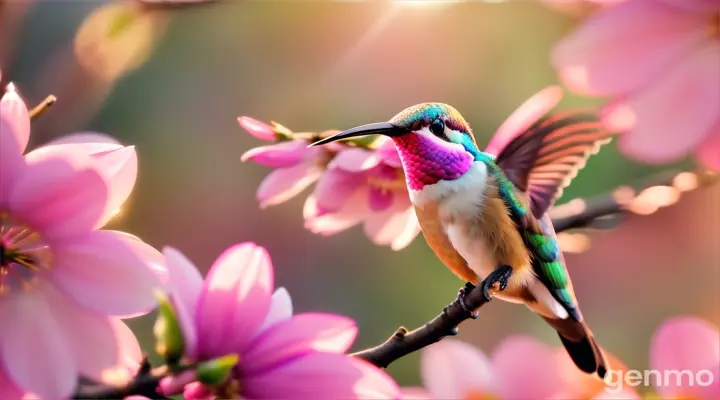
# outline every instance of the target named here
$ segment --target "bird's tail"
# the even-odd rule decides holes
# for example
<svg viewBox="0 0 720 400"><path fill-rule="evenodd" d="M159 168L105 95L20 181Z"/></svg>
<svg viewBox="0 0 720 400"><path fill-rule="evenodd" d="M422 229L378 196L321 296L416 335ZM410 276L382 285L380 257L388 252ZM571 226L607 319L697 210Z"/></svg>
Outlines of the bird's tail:
<svg viewBox="0 0 720 400"><path fill-rule="evenodd" d="M571 317L564 319L555 319L543 318L556 330L561 341L572 360L579 369L589 374L597 373L600 378L604 379L609 367L602 351L598 345L591 331L585 322L576 320Z"/></svg>

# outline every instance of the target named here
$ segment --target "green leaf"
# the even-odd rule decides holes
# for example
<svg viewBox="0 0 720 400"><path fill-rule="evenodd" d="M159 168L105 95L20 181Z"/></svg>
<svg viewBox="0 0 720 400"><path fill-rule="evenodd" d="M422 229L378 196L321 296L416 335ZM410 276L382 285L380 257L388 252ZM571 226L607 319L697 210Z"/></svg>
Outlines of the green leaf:
<svg viewBox="0 0 720 400"><path fill-rule="evenodd" d="M228 379L232 370L237 364L239 360L239 356L236 354L231 354L208 361L197 364L196 370L197 380L205 385L216 386L222 384Z"/></svg>
<svg viewBox="0 0 720 400"><path fill-rule="evenodd" d="M153 331L156 338L156 352L166 360L170 364L174 364L178 362L182 356L185 350L184 336L178 322L174 308L165 294L158 292L156 295L159 301L158 316L155 323Z"/></svg>

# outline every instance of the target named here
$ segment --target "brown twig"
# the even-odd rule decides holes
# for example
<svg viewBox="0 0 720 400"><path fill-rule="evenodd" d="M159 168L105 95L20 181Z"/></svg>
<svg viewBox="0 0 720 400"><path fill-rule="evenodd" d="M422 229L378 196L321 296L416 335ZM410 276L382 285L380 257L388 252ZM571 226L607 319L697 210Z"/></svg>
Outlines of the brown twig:
<svg viewBox="0 0 720 400"><path fill-rule="evenodd" d="M43 101L28 112L30 120L34 120L41 115L57 102L57 98L53 95L48 95Z"/></svg>
<svg viewBox="0 0 720 400"><path fill-rule="evenodd" d="M693 172L671 171L666 171L653 176L634 186L621 186L609 193L588 199L576 199L553 208L549 213L556 231L560 232L573 229L592 227L602 220L613 217L622 218L623 215L637 213L636 206L641 206L640 201L653 201L653 199L642 200L641 196L647 189L658 186L665 186L676 192L678 196L682 193L711 185L720 181L720 174L703 170L698 170ZM657 210L673 203L665 204L661 199L657 199ZM646 215L654 212L651 205Z"/></svg>
<svg viewBox="0 0 720 400"><path fill-rule="evenodd" d="M357 352L351 355L365 360L383 369L396 360L402 357L439 341L448 336L455 336L458 332L458 325L466 320L477 318L477 310L489 301L482 291L482 284L467 291L464 297L459 297L445 308L441 313L422 327L409 331L402 326L388 339L383 343L375 347Z"/></svg>
<svg viewBox="0 0 720 400"><path fill-rule="evenodd" d="M115 386L98 383L81 381L76 392L72 398L75 399L122 399L129 396L137 395L146 397L152 399L170 399L167 397L159 394L157 390L160 380L167 375L168 369L164 366L152 369L147 357L144 357L138 370L134 378L126 384L121 386Z"/></svg>

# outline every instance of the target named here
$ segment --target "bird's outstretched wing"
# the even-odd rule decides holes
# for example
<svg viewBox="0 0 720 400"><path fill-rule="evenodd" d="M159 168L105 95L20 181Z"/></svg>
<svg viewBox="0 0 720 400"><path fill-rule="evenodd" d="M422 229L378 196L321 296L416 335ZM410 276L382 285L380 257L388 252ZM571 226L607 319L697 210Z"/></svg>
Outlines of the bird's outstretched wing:
<svg viewBox="0 0 720 400"><path fill-rule="evenodd" d="M540 219L561 195L563 190L585 165L589 157L597 152L601 146L611 141L613 134L605 129L595 114L578 112L566 112L544 116L559 100L557 91L551 88L537 94L527 101L512 115L487 146L486 152L496 156L495 162L517 189L528 194L532 213Z"/></svg>

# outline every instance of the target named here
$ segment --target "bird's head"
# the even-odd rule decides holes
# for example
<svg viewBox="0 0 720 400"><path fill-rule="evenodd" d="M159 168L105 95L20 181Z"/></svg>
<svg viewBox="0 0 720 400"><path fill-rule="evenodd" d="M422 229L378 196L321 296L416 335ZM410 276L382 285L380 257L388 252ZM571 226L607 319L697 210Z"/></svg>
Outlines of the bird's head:
<svg viewBox="0 0 720 400"><path fill-rule="evenodd" d="M313 145L319 145L343 139L378 134L392 138L399 152L406 175L408 187L412 190L421 190L425 186L434 184L442 180L448 181L457 179L469 170L479 151L469 126L460 113L452 106L441 103L422 103L410 107L399 113L387 122L373 123L352 128L314 143Z"/></svg>

